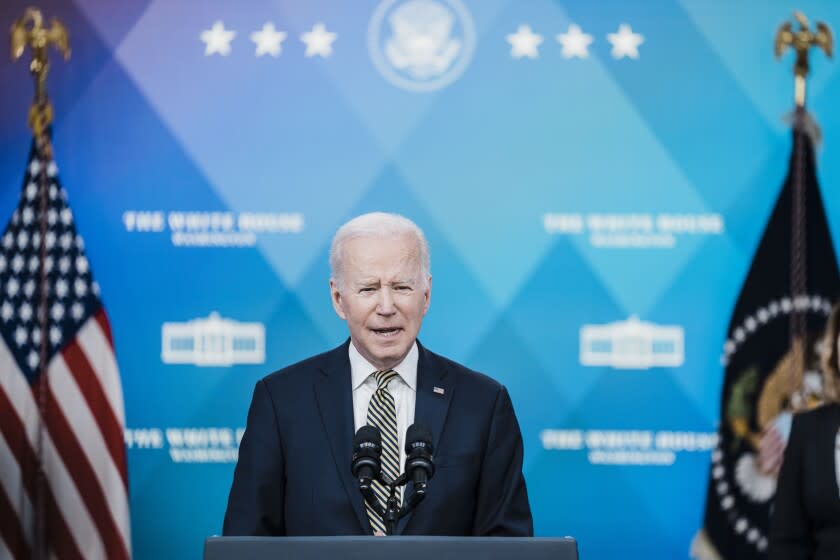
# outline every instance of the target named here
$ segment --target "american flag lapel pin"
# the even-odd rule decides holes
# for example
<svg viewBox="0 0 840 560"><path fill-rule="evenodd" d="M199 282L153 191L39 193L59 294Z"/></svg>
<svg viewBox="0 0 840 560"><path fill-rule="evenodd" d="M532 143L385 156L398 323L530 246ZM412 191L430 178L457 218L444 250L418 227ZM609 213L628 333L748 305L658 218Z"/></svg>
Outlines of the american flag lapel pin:
<svg viewBox="0 0 840 560"><path fill-rule="evenodd" d="M445 389L440 387L435 386L432 391L436 394L443 396L445 393Z"/></svg>

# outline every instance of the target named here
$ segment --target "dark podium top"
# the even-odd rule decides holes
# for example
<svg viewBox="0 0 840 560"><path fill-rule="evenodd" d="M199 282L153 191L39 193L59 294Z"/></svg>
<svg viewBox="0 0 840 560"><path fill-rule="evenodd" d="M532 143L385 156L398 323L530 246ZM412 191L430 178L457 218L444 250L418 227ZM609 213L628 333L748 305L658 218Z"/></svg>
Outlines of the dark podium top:
<svg viewBox="0 0 840 560"><path fill-rule="evenodd" d="M461 560L473 558L485 560L578 560L576 540L569 538L454 537L393 536L389 537L356 536L338 537L212 537L205 540L204 560L318 560L326 558L340 558L350 560Z"/></svg>

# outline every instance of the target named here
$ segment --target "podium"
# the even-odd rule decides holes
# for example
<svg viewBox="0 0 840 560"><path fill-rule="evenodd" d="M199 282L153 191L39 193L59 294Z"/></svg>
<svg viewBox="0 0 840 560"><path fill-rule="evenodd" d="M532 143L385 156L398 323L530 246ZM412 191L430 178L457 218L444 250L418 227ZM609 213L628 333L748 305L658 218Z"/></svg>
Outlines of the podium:
<svg viewBox="0 0 840 560"><path fill-rule="evenodd" d="M387 537L356 536L334 537L210 537L205 540L204 560L317 560L337 558L351 560L465 560L475 558L486 560L578 560L577 544L573 538L450 537L393 536Z"/></svg>

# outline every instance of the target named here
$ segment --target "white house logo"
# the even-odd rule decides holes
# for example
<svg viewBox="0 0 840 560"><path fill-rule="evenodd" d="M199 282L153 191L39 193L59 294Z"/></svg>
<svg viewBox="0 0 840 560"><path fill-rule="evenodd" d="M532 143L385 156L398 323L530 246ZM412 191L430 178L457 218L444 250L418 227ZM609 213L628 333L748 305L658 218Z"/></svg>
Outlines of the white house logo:
<svg viewBox="0 0 840 560"><path fill-rule="evenodd" d="M183 323L164 323L162 327L162 346L161 355L163 363L172 364L193 364L199 366L228 366L236 364L262 364L265 360L265 329L262 323L242 323L229 319L221 318L218 313L213 312L206 318L196 319Z"/></svg>
<svg viewBox="0 0 840 560"><path fill-rule="evenodd" d="M627 320L601 325L584 325L580 331L580 364L587 366L605 366L621 369L648 369L654 367L678 367L684 363L684 329L678 326L660 326L652 323L640 321L637 317L632 316Z"/></svg>
<svg viewBox="0 0 840 560"><path fill-rule="evenodd" d="M469 63L475 48L476 38L475 29L470 15L460 0L384 0L375 10L370 23L368 33L368 47L374 64L387 80L394 85L407 90L421 92L437 90L450 84L462 74Z"/></svg>

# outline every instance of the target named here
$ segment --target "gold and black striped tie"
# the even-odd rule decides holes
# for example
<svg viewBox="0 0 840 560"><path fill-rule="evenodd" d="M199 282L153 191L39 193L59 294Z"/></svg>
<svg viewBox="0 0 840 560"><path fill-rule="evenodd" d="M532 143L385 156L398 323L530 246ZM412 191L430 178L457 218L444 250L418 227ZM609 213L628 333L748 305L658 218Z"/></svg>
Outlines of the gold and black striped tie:
<svg viewBox="0 0 840 560"><path fill-rule="evenodd" d="M386 478L393 480L399 475L400 469L399 462L400 456L399 449L395 401L387 387L391 380L398 376L397 372L390 370L376 371L373 375L377 383L377 388L370 400L367 415L367 424L380 429L382 441L382 452L381 457L382 471ZM367 514L374 532L379 531L386 533L383 519L366 503ZM373 486L374 492L382 506L386 506L389 494L389 489L378 481L374 481ZM401 495L397 494L398 501Z"/></svg>

